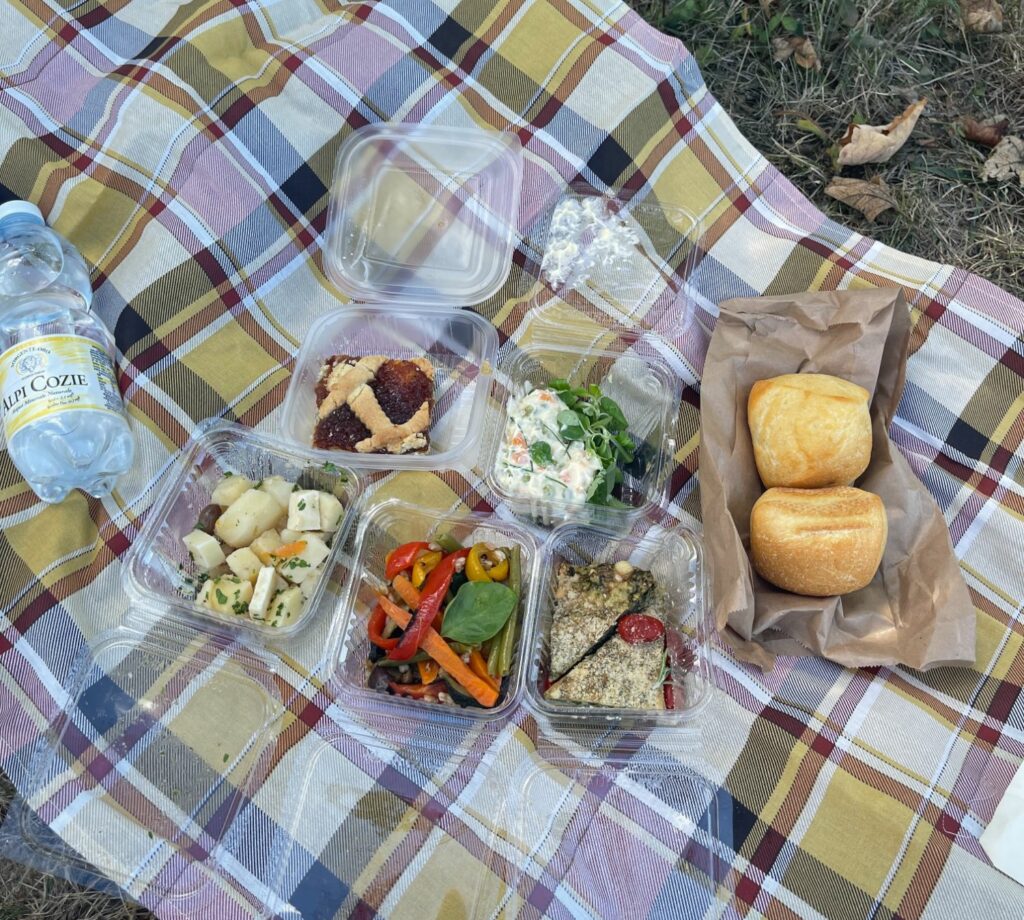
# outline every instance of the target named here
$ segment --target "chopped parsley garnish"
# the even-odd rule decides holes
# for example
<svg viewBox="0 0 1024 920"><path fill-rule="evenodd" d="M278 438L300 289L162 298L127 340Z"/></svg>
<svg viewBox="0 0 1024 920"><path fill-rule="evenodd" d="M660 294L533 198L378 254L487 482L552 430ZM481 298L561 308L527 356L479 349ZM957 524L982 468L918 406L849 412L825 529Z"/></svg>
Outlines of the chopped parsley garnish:
<svg viewBox="0 0 1024 920"><path fill-rule="evenodd" d="M215 588L215 595L217 602L223 605L228 603L228 599L227 595L219 588Z"/></svg>
<svg viewBox="0 0 1024 920"><path fill-rule="evenodd" d="M306 504L305 500L300 500L300 501L297 506L298 510L305 510L306 506Z"/></svg>

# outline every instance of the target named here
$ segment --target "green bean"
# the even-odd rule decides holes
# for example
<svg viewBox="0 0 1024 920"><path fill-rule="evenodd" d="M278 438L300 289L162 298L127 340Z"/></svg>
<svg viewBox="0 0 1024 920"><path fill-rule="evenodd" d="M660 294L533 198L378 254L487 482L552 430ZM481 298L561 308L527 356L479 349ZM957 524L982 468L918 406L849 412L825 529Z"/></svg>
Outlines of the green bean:
<svg viewBox="0 0 1024 920"><path fill-rule="evenodd" d="M407 660L393 660L386 658L380 659L372 664L377 667L397 668L403 665L412 665L424 661L430 660L430 656L426 653L422 652L418 652Z"/></svg>
<svg viewBox="0 0 1024 920"><path fill-rule="evenodd" d="M444 553L449 554L462 548L461 544L449 533L437 537L433 540L439 545Z"/></svg>
<svg viewBox="0 0 1024 920"><path fill-rule="evenodd" d="M499 635L499 652L497 662L499 676L503 677L510 673L516 636L520 603L522 595L522 575L521 552L518 544L511 548L509 579L509 585L517 594L517 603L504 627Z"/></svg>

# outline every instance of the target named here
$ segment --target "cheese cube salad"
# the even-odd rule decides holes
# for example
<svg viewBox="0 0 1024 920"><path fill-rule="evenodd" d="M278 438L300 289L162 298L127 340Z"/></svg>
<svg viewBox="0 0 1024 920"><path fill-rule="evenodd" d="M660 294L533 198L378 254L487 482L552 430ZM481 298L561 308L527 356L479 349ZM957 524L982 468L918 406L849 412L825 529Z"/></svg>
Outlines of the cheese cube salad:
<svg viewBox="0 0 1024 920"><path fill-rule="evenodd" d="M272 476L255 483L242 476L226 473L212 493L211 502L200 514L194 529L183 537L183 542L200 573L196 603L226 617L241 617L272 628L290 626L299 619L323 572L333 539L341 523L344 509L339 498L324 490L304 489L280 476Z"/></svg>

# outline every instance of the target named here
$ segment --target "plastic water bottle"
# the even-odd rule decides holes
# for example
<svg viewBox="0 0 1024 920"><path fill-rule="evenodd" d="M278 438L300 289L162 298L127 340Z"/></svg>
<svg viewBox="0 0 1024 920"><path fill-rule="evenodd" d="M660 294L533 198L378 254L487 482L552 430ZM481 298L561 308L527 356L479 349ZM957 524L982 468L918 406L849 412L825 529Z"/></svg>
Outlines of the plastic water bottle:
<svg viewBox="0 0 1024 920"><path fill-rule="evenodd" d="M113 370L113 338L104 324L89 311L92 295L87 266L75 248L46 226L39 209L27 202L13 201L0 205L0 390L6 446L14 464L41 500L58 503L75 487L97 497L109 494L117 478L132 467L134 444Z"/></svg>

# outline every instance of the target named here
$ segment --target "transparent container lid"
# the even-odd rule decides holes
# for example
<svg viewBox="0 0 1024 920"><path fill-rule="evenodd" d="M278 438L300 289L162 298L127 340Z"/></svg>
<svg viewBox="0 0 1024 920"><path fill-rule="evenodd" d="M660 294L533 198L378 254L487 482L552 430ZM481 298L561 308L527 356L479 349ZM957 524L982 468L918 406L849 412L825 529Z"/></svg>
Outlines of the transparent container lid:
<svg viewBox="0 0 1024 920"><path fill-rule="evenodd" d="M709 647L713 633L702 544L698 537L678 525L663 526L642 520L631 533L623 535L592 527L568 523L552 531L542 549L541 582L532 633L529 639L529 666L526 684L526 701L542 721L576 738L587 748L611 727L685 729L698 726L697 717L714 687ZM663 620L665 628L664 709L656 710L603 706L546 698L545 692L551 682L551 638L560 568L621 562L652 575L654 590L638 613L649 609ZM689 744L682 735L662 734L666 746ZM587 662L585 655L592 639L602 640L596 633L579 644L579 661ZM562 609L572 614L572 604L562 599Z"/></svg>
<svg viewBox="0 0 1024 920"><path fill-rule="evenodd" d="M528 234L540 249L540 288L534 300L534 309L542 311L553 299L567 302L580 317L605 326L655 331L670 339L685 336L692 324L694 305L688 291L688 282L700 251L701 221L684 207L659 202L652 196L639 196L620 191L613 195L573 187L544 212Z"/></svg>
<svg viewBox="0 0 1024 920"><path fill-rule="evenodd" d="M356 301L410 303L446 308L476 304L497 293L510 271L522 177L521 147L515 135L478 129L383 123L356 130L341 144L336 163L327 223L325 264L328 274L341 291Z"/></svg>
<svg viewBox="0 0 1024 920"><path fill-rule="evenodd" d="M569 916L591 920L643 917L714 918L726 916L730 900L726 863L719 854L719 824L715 787L674 758L652 759L637 763L548 763L536 752L521 762L507 786L510 792L497 819L507 830L507 845L529 861L541 844L545 864L544 884L533 888L529 875L520 880L520 890L546 916Z"/></svg>
<svg viewBox="0 0 1024 920"><path fill-rule="evenodd" d="M193 637L155 633L145 638L121 633L102 637L94 650L84 652L70 684L69 703L42 738L33 759L19 830L32 855L60 867L90 875L98 871L137 898L144 891L179 905L194 900L200 904L227 852L237 847L236 823L272 769L284 711L274 675L264 661L201 635ZM272 885L287 859L286 841L278 835L264 847L250 847L249 865ZM249 905L253 916L266 917L266 905L253 896Z"/></svg>
<svg viewBox="0 0 1024 920"><path fill-rule="evenodd" d="M494 325L468 310L444 311L406 306L358 305L329 313L311 326L298 354L281 415L284 436L322 459L365 469L447 469L456 464L471 468L478 448L498 340ZM312 444L317 417L316 388L326 359L338 355L365 357L378 355L397 360L427 359L433 371L433 402L427 449L421 453L395 454L313 449Z"/></svg>
<svg viewBox="0 0 1024 920"><path fill-rule="evenodd" d="M159 621L168 629L173 622L189 631L199 630L229 636L246 636L262 645L283 641L305 629L314 617L322 613L321 599L334 570L337 558L353 523L362 486L358 475L339 461L329 462L241 425L219 420L201 422L190 444L184 450L124 563L123 582L131 600L127 623L142 631ZM249 616L217 613L195 600L203 573L193 560L182 539L194 529L202 511L210 504L213 491L227 473L245 478L257 485L265 478L276 475L306 488L329 492L340 500L344 511L336 533L323 535L332 552L323 563L323 571L313 584L302 586L306 601L298 618L277 628Z"/></svg>

